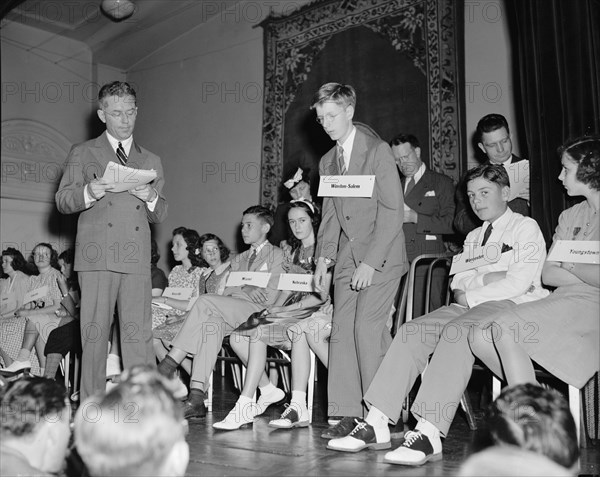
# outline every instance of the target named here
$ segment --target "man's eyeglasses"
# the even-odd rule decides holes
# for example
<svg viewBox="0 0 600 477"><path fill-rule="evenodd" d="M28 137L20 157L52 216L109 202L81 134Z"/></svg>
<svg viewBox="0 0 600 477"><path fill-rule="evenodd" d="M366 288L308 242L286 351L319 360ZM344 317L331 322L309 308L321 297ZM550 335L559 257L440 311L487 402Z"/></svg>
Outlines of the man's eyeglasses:
<svg viewBox="0 0 600 477"><path fill-rule="evenodd" d="M130 118L136 116L137 112L137 107L132 109L122 112L124 111L115 111L111 112L104 110L103 109L104 113L109 115L116 119L121 119L126 116Z"/></svg>
<svg viewBox="0 0 600 477"><path fill-rule="evenodd" d="M323 125L327 122L331 122L332 121L338 116L346 110L344 109L335 114L327 114L321 117L322 116L318 116L314 119L321 125Z"/></svg>

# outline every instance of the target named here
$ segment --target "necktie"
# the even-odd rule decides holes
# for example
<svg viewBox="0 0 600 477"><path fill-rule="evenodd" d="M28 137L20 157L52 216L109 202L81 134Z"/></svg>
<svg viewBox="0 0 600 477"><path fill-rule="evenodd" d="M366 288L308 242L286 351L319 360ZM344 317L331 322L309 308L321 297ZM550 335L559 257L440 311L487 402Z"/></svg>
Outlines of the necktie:
<svg viewBox="0 0 600 477"><path fill-rule="evenodd" d="M253 249L248 261L248 271L250 271L251 267L253 264L257 256L256 249Z"/></svg>
<svg viewBox="0 0 600 477"><path fill-rule="evenodd" d="M414 188L415 184L414 177L410 177L407 184L405 194L403 195L407 196L411 191Z"/></svg>
<svg viewBox="0 0 600 477"><path fill-rule="evenodd" d="M492 225L490 224L485 231L481 247L485 246L492 232Z"/></svg>
<svg viewBox="0 0 600 477"><path fill-rule="evenodd" d="M116 151L116 154L120 162L124 165L126 165L128 159L121 142L118 142L118 147Z"/></svg>
<svg viewBox="0 0 600 477"><path fill-rule="evenodd" d="M345 175L346 171L346 167L344 157L344 151L342 146L338 144L337 146L337 150L338 162L340 173L341 175Z"/></svg>

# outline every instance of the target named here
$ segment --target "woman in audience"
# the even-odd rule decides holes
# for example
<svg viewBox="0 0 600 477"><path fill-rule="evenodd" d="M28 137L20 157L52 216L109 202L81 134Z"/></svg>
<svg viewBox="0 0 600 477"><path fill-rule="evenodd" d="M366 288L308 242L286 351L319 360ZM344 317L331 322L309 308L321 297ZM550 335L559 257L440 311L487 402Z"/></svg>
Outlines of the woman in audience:
<svg viewBox="0 0 600 477"><path fill-rule="evenodd" d="M328 297L309 292L291 292L282 295L279 306L275 306L253 315L230 336L230 345L247 366L247 372L242 393L235 406L223 421L215 423L213 427L224 430L234 430L253 421L254 417L265 411L251 401L258 385L262 395L273 394L274 386L269 380L265 372L267 349L268 345L292 351L292 394L291 403L280 418L270 423L273 427L282 428L304 427L308 425L308 412L306 400L307 383L310 366L309 346L327 366L328 339L331 328L332 306L321 306L328 303ZM290 230L290 250L284 255L284 268L287 273L314 273L315 236L320 222L319 212L314 204L300 199L291 202L288 213L288 223ZM329 290L329 283L324 288Z"/></svg>
<svg viewBox="0 0 600 477"><path fill-rule="evenodd" d="M0 325L1 329L0 338L0 358L2 366L7 366L13 362L12 356L17 355L21 345L26 323L26 319L16 316L15 312L22 306L25 295L29 289L31 278L28 274L29 270L25 259L19 250L9 247L2 252L2 268L3 276L0 280L1 315ZM39 363L35 355L32 361L32 368L33 372L39 372Z"/></svg>
<svg viewBox="0 0 600 477"><path fill-rule="evenodd" d="M231 264L229 260L230 251L218 236L209 233L202 235L199 239L198 244L201 251L201 257L206 266L202 268L198 285L197 295L208 293L221 295L224 291ZM185 319L186 314L169 314L166 318L164 323L153 330L155 352L159 361L165 357L171 347L171 342L181 327ZM191 370L191 359L187 358L181 364L182 368L189 374ZM181 383L178 389L177 397L182 397L187 394L187 387ZM171 299L160 297L153 300L167 305Z"/></svg>
<svg viewBox="0 0 600 477"><path fill-rule="evenodd" d="M50 333L45 347L44 353L46 357L46 365L44 373L44 377L54 380L61 360L68 352L73 351L77 353L81 353L81 345L79 321L79 314L80 292L77 276L77 273L73 270L75 254L73 249L69 249L62 252L58 257L58 263L62 274L65 279L68 289L67 295L63 298L61 307L56 313L61 319L57 328Z"/></svg>
<svg viewBox="0 0 600 477"><path fill-rule="evenodd" d="M473 352L498 376L504 376L509 385L537 382L532 361L540 365L555 376L571 385L581 388L599 370L599 358L600 264L547 260L542 271L542 279L545 285L556 288L547 298L520 305L508 312L499 314L490 326L488 334L475 333L471 339ZM585 200L566 210L560 215L553 239L553 247L559 241L600 241L599 223L600 193L600 137L584 137L566 143L559 150L562 166L559 177L569 196L583 196Z"/></svg>
<svg viewBox="0 0 600 477"><path fill-rule="evenodd" d="M174 259L182 264L174 266L169 274L168 281L169 287L189 288L193 290L192 297L188 300L177 299L170 297L160 297L153 300L154 304L158 302L167 305L168 309L153 306L152 311L152 327L153 329L163 324L168 316L179 316L183 315L190 305L191 300L195 299L198 295L198 286L201 276L204 263L201 257L201 249L199 243L200 236L195 230L182 227L177 227L172 234L172 251Z"/></svg>
<svg viewBox="0 0 600 477"><path fill-rule="evenodd" d="M32 365L30 360L32 348L35 346L42 374L44 373L45 364L44 347L51 331L57 327L61 318L54 313L59 309L62 298L68 291L66 280L58 269L58 254L49 243L39 243L33 250L32 255L33 261L39 274L30 278L29 293L47 287L46 295L24 305L16 311L16 316L27 319L26 327L21 347L12 364L4 368L4 372L16 372L26 369L31 369Z"/></svg>

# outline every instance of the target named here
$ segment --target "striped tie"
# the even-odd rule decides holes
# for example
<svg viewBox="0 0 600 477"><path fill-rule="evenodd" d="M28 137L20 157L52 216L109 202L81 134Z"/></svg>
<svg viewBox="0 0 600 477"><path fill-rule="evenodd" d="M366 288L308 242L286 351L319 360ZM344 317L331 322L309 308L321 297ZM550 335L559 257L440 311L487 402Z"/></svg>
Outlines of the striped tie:
<svg viewBox="0 0 600 477"><path fill-rule="evenodd" d="M121 142L118 142L118 147L116 151L116 154L120 162L124 165L126 165L128 159Z"/></svg>
<svg viewBox="0 0 600 477"><path fill-rule="evenodd" d="M342 146L338 144L337 147L338 164L340 172L341 175L345 175L346 171L346 167L344 157L344 150Z"/></svg>

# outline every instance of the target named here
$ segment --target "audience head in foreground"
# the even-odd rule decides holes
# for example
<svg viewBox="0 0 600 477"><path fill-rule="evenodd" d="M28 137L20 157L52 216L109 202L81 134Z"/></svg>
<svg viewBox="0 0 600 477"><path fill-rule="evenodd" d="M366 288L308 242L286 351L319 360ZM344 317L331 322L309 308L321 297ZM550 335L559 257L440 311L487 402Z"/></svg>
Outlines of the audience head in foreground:
<svg viewBox="0 0 600 477"><path fill-rule="evenodd" d="M55 381L40 377L27 377L12 382L0 389L0 475L46 475L59 472L64 465L70 436L70 406L63 386Z"/></svg>
<svg viewBox="0 0 600 477"><path fill-rule="evenodd" d="M79 407L75 420L75 442L80 455L92 476L184 476L189 459L189 449L185 438L187 431L187 424L183 417L183 411L174 398L169 382L154 370L146 366L134 366L123 373L121 382L105 395L92 396Z"/></svg>
<svg viewBox="0 0 600 477"><path fill-rule="evenodd" d="M490 407L488 419L492 437L496 444L515 446L543 455L567 469L571 469L578 461L579 450L575 423L567 402L561 394L552 389L547 389L530 383L506 387Z"/></svg>

